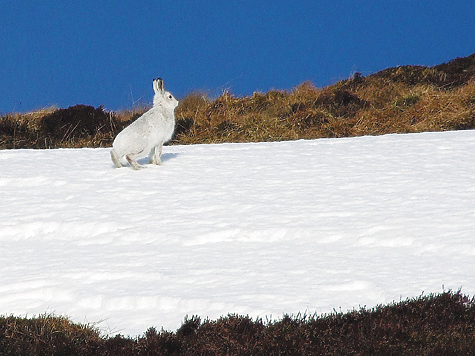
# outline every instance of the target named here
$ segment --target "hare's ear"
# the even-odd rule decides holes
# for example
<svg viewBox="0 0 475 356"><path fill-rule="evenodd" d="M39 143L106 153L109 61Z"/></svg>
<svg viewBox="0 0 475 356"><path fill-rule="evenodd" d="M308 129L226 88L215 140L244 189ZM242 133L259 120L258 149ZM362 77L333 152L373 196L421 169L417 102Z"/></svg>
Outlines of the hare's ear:
<svg viewBox="0 0 475 356"><path fill-rule="evenodd" d="M164 87L162 78L157 78L156 82L157 84L157 89L162 92L166 91L165 90L165 85Z"/></svg>
<svg viewBox="0 0 475 356"><path fill-rule="evenodd" d="M155 93L162 93L164 92L164 88L163 81L161 78L158 78L153 80L153 88Z"/></svg>

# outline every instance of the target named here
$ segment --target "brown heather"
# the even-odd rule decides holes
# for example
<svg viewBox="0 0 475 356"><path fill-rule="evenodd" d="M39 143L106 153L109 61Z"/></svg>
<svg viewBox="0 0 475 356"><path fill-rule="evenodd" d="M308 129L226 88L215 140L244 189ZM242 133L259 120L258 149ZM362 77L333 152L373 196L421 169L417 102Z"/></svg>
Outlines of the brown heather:
<svg viewBox="0 0 475 356"><path fill-rule="evenodd" d="M105 355L116 356L189 355L247 355L251 356L262 355L401 355L466 356L475 354L475 302L473 298L449 291L436 295L424 296L370 309L363 308L345 313L334 313L322 316L310 315L285 316L279 321L264 321L259 318L254 320L248 316L236 315L224 316L214 321L207 319L203 321L198 316L186 317L181 327L175 332L161 330L151 327L141 336L134 338L117 335L112 337L102 336L96 326L74 324L64 317L44 316L30 318L0 317L0 354L29 356L46 355L82 356Z"/></svg>
<svg viewBox="0 0 475 356"><path fill-rule="evenodd" d="M392 68L364 77L357 73L351 78L324 88L318 88L307 81L290 91L272 90L266 93L257 92L250 96L238 97L226 92L216 99L211 99L201 92L192 93L182 98L176 111L177 125L171 144L185 144L235 142L255 142L387 134L470 129L475 128L475 54L433 67L407 66ZM146 111L146 107L116 112L104 112L103 107L95 108L84 105L77 105L66 109L49 108L25 114L7 114L0 117L0 148L109 147L118 132Z"/></svg>

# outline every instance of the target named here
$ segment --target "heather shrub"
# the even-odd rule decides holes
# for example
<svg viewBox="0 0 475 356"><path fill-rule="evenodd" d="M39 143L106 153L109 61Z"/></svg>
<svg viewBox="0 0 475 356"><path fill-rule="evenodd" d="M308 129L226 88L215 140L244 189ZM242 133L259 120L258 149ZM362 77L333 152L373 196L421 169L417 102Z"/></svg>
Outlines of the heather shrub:
<svg viewBox="0 0 475 356"><path fill-rule="evenodd" d="M133 338L120 335L103 336L92 326L75 324L63 317L44 315L37 318L0 317L0 350L2 355L128 355L330 355L471 355L475 354L475 300L458 292L449 291L436 295L423 296L369 309L364 308L343 313L334 313L322 316L301 314L295 316L285 315L279 320L263 322L260 318L231 314L214 321L208 320L201 321L198 316L186 317L181 327L175 332L161 330L151 327L141 336Z"/></svg>
<svg viewBox="0 0 475 356"><path fill-rule="evenodd" d="M40 134L45 140L47 147L56 147L58 142L64 146L73 146L82 145L82 141L94 138L86 144L94 147L98 147L110 144L111 140L116 132L118 124L113 115L104 112L102 107L96 108L84 105L76 105L65 109L60 109L46 115L40 120L38 130Z"/></svg>

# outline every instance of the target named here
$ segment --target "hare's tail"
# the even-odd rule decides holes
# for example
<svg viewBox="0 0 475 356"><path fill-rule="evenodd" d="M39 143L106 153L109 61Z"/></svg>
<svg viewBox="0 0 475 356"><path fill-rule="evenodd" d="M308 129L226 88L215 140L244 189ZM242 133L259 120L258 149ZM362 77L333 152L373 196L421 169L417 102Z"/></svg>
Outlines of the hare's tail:
<svg viewBox="0 0 475 356"><path fill-rule="evenodd" d="M119 168L123 167L123 166L120 161L119 156L118 158L117 154L113 148L110 152L111 157L112 161L117 168Z"/></svg>

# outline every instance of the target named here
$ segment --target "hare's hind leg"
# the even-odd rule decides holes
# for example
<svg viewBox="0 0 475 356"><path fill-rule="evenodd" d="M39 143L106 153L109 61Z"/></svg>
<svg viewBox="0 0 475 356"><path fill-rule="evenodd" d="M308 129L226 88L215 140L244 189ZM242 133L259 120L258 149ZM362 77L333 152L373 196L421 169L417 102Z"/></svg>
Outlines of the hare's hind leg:
<svg viewBox="0 0 475 356"><path fill-rule="evenodd" d="M126 160L128 161L130 165L134 170L138 170L142 168L143 167L139 165L134 158L132 154L130 154L125 156Z"/></svg>
<svg viewBox="0 0 475 356"><path fill-rule="evenodd" d="M110 152L111 157L112 161L117 168L120 168L124 166L120 163L120 160L116 153L114 149L113 148Z"/></svg>
<svg viewBox="0 0 475 356"><path fill-rule="evenodd" d="M156 146L151 150L149 158L150 158L150 162L151 164L160 165L162 164L161 159L162 149L163 143L160 143L160 144Z"/></svg>

